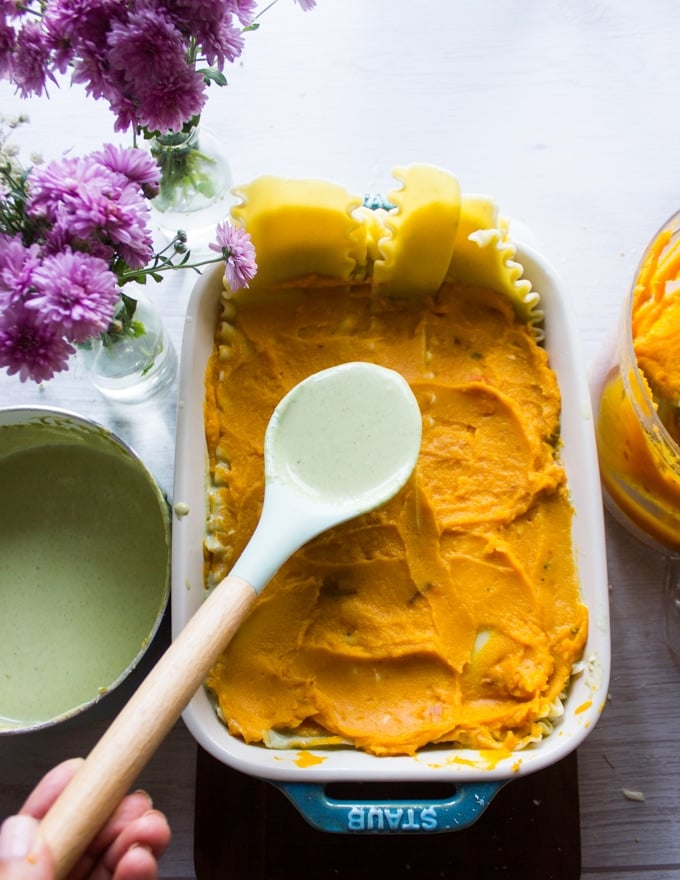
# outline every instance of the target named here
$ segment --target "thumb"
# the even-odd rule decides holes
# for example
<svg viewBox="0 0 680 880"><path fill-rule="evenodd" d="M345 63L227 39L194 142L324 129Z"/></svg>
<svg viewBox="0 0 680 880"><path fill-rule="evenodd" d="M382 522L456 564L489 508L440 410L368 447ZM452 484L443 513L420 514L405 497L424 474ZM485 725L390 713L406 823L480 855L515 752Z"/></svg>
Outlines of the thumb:
<svg viewBox="0 0 680 880"><path fill-rule="evenodd" d="M27 815L15 815L6 819L0 827L0 880L54 880L54 864L50 853L46 846L38 841L39 820Z"/></svg>

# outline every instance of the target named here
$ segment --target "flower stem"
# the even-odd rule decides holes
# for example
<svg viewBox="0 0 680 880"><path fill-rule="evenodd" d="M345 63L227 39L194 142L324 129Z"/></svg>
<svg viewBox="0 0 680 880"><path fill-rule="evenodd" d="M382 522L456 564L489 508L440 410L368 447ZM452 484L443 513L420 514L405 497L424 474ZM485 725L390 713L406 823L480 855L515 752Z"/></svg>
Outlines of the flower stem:
<svg viewBox="0 0 680 880"><path fill-rule="evenodd" d="M271 2L265 7L255 16L255 20L259 19L259 18L275 5L279 1L277 0L271 0Z"/></svg>
<svg viewBox="0 0 680 880"><path fill-rule="evenodd" d="M148 276L155 278L162 273L178 269L192 269L199 273L202 267L224 261L224 257L220 255L211 259L203 260L194 263L188 262L183 262L179 264L175 264L166 259L161 261L159 265L152 265L139 270L132 270L120 273L118 277L120 286L132 281L144 283L144 279Z"/></svg>

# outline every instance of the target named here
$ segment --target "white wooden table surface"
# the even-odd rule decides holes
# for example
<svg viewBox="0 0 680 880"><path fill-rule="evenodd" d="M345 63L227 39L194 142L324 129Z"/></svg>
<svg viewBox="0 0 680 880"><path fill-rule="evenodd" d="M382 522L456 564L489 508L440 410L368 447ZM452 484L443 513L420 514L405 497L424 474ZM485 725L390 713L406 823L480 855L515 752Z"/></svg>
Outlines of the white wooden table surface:
<svg viewBox="0 0 680 880"><path fill-rule="evenodd" d="M332 178L359 192L387 192L393 167L421 160L446 167L458 176L464 191L493 194L505 214L527 226L543 254L553 262L570 292L586 360L592 365L612 329L642 249L661 222L680 207L680 115L678 108L680 9L674 0L575 0L569 4L552 0L419 0L319 0L318 9L305 15L288 0L266 13L259 31L248 35L244 58L228 72L230 86L212 91L203 119L227 147L235 180L243 183L263 173ZM613 661L610 702L599 724L579 751L583 878L680 878L680 752L676 747L680 705L680 673L663 646L661 608L662 561L606 519L611 598ZM110 404L100 397L77 367L40 389L0 375L0 405L36 402L73 409L110 425L138 449L167 491L171 494L175 405L174 393L144 410ZM0 113L28 112L32 120L16 141L50 159L71 148L78 154L127 137L113 134L113 120L104 104L91 101L75 90L50 88L50 98L20 101L6 83L0 83ZM180 723L141 779L171 819L175 837L160 871L165 878L192 878L193 741ZM107 722L95 712L79 722L34 735L0 738L0 816L12 810L45 769L66 755L87 750ZM177 346L180 342L185 304L193 279L174 276L153 292ZM625 799L623 788L643 791L643 803Z"/></svg>

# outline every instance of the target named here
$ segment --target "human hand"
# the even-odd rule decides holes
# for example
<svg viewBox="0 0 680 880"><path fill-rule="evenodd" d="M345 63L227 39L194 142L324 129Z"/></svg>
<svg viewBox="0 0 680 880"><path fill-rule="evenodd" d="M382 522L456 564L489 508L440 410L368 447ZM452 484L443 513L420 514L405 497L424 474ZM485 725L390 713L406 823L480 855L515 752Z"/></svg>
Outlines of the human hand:
<svg viewBox="0 0 680 880"><path fill-rule="evenodd" d="M69 880L155 880L158 875L158 860L169 844L171 833L165 815L153 809L150 797L144 792L139 791L124 797L102 830L89 844L84 855L69 874ZM60 764L47 773L29 796L17 815L7 818L0 828L0 880L54 880L55 874L54 860L47 846L38 839L39 822L78 769L83 759L71 759Z"/></svg>

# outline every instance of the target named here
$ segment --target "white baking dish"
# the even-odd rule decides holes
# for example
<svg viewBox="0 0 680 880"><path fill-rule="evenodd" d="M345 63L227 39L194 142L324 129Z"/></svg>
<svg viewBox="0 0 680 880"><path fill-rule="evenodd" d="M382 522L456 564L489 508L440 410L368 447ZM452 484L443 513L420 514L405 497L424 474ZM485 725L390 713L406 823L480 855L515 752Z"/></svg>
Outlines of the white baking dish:
<svg viewBox="0 0 680 880"><path fill-rule="evenodd" d="M248 745L231 735L217 717L206 692L198 691L183 716L198 743L217 759L238 770L278 784L314 826L333 831L442 831L466 826L478 816L502 784L518 776L541 769L560 760L578 746L593 728L605 704L610 668L608 596L602 504L589 392L570 307L553 269L532 249L518 245L516 258L524 267L524 275L540 294L545 317L545 344L562 391L562 453L574 510L573 537L583 598L590 611L589 634L581 671L574 677L563 715L551 735L523 750L492 760L487 752L441 746L428 748L413 756L377 757L354 749L315 749L304 755L297 749L271 750L259 745ZM202 543L205 535L207 468L203 410L205 369L212 347L222 278L219 266L197 281L188 309L180 367L180 394L177 431L173 537L172 584L173 631L177 634L200 604L204 595ZM336 782L388 782L394 785L395 799L381 803L335 800L326 795L325 784ZM412 802L399 801L399 784L416 782L449 782L454 792L450 799Z"/></svg>

